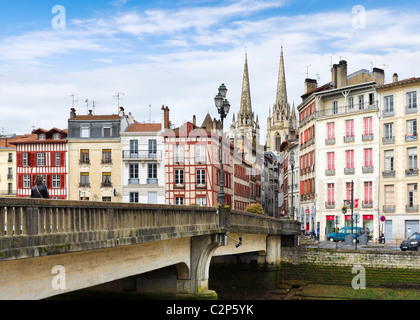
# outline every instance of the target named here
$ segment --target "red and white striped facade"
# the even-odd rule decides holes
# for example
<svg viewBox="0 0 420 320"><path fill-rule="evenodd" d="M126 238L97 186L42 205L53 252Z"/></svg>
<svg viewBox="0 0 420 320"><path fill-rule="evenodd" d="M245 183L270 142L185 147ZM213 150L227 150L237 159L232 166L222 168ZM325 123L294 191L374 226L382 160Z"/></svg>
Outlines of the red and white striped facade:
<svg viewBox="0 0 420 320"><path fill-rule="evenodd" d="M31 193L31 188L34 187L36 175L44 175L44 182L47 187L51 199L68 199L68 191L67 182L68 178L67 153L67 130L62 130L54 128L49 131L41 129L33 131L33 134L29 135L24 139L14 142L16 149L17 166L16 170L17 180L17 198L30 197Z"/></svg>

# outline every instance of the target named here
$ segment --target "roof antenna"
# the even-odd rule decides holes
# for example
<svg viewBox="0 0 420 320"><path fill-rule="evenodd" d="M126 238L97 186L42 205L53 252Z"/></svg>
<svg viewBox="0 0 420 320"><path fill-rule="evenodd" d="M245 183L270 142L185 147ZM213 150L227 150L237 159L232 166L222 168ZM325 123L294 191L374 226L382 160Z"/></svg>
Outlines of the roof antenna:
<svg viewBox="0 0 420 320"><path fill-rule="evenodd" d="M306 77L307 78L308 78L309 68L311 65L306 65L308 66L304 66L307 68Z"/></svg>
<svg viewBox="0 0 420 320"><path fill-rule="evenodd" d="M89 112L89 100L87 99L85 99L85 101L87 109L87 115Z"/></svg>
<svg viewBox="0 0 420 320"><path fill-rule="evenodd" d="M124 93L119 92L115 91L113 92L118 93L114 96L112 97L116 97L118 102L118 107L117 105L118 111L119 113L120 103L120 98L121 100L123 99L119 97L122 95L124 95Z"/></svg>
<svg viewBox="0 0 420 320"><path fill-rule="evenodd" d="M149 123L151 123L151 106L149 103Z"/></svg>
<svg viewBox="0 0 420 320"><path fill-rule="evenodd" d="M69 96L73 97L72 98L72 108L74 108L75 102L78 102L78 100L75 100L75 95L73 94Z"/></svg>

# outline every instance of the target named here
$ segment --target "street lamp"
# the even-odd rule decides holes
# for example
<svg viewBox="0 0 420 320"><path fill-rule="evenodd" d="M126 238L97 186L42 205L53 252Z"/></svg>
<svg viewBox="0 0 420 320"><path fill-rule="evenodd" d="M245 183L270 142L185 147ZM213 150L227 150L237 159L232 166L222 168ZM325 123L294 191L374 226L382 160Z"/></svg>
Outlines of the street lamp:
<svg viewBox="0 0 420 320"><path fill-rule="evenodd" d="M294 206L293 202L294 194L294 187L293 174L295 162L294 155L295 155L293 149L290 153L289 160L289 162L291 166L291 172L292 180L291 178L292 184L292 189L291 187L292 192L291 199L291 208L293 216L293 220L294 218Z"/></svg>
<svg viewBox="0 0 420 320"><path fill-rule="evenodd" d="M227 90L226 86L222 83L218 90L218 94L214 97L216 107L220 115L221 123L221 136L220 159L221 166L220 173L220 189L218 195L218 201L222 206L222 210L225 203L224 182L223 159L223 121L226 117L229 112L230 108L230 104L226 98Z"/></svg>

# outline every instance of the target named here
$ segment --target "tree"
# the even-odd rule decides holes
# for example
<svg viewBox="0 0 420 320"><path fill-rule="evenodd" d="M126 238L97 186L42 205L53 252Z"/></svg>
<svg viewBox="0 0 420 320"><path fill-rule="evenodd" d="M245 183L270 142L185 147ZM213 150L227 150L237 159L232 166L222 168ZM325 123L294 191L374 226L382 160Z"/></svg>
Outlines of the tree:
<svg viewBox="0 0 420 320"><path fill-rule="evenodd" d="M263 214L264 213L261 204L257 203L252 203L246 206L245 210L247 212L259 214Z"/></svg>

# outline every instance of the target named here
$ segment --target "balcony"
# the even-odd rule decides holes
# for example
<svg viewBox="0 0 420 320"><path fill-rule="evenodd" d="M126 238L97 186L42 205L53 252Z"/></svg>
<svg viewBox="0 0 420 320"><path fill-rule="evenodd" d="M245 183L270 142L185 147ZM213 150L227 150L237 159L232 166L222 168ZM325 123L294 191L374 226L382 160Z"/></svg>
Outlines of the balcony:
<svg viewBox="0 0 420 320"><path fill-rule="evenodd" d="M158 179L156 178L148 178L147 180L147 184L158 184Z"/></svg>
<svg viewBox="0 0 420 320"><path fill-rule="evenodd" d="M373 139L373 134L362 134L362 141L372 141Z"/></svg>
<svg viewBox="0 0 420 320"><path fill-rule="evenodd" d="M391 110L383 110L382 113L382 117L391 117L395 115L395 111L393 109Z"/></svg>
<svg viewBox="0 0 420 320"><path fill-rule="evenodd" d="M110 181L106 181L101 183L101 187L106 188L111 188L113 186L111 182Z"/></svg>
<svg viewBox="0 0 420 320"><path fill-rule="evenodd" d="M411 105L409 105L405 107L405 113L408 114L417 113L418 109L417 111L417 105L415 104Z"/></svg>
<svg viewBox="0 0 420 320"><path fill-rule="evenodd" d="M416 141L418 140L418 136L417 133L413 133L415 134L406 134L405 137L405 141L409 142L410 141Z"/></svg>
<svg viewBox="0 0 420 320"><path fill-rule="evenodd" d="M90 188L90 186L91 188L90 183L86 182L80 182L79 185L79 187L86 188Z"/></svg>
<svg viewBox="0 0 420 320"><path fill-rule="evenodd" d="M391 178L395 177L395 170L384 170L386 171L382 171L382 176L385 178Z"/></svg>
<svg viewBox="0 0 420 320"><path fill-rule="evenodd" d="M349 168L344 168L344 174L347 175L354 174L355 172L355 168L353 167Z"/></svg>
<svg viewBox="0 0 420 320"><path fill-rule="evenodd" d="M372 166L365 166L363 167L362 168L362 173L373 173L374 171L374 167Z"/></svg>
<svg viewBox="0 0 420 320"><path fill-rule="evenodd" d="M419 206L417 205L413 205L413 204L411 205L406 205L406 212L408 213L412 213L419 212Z"/></svg>
<svg viewBox="0 0 420 320"><path fill-rule="evenodd" d="M354 142L355 141L355 137L354 135L352 136L345 136L343 137L343 141L346 143L350 142Z"/></svg>
<svg viewBox="0 0 420 320"><path fill-rule="evenodd" d="M383 212L386 213L394 213L395 211L395 205L384 205L383 208Z"/></svg>
<svg viewBox="0 0 420 320"><path fill-rule="evenodd" d="M161 160L162 158L162 151L160 150L155 151L143 150L123 150L123 159L126 160L145 160L149 161L152 160Z"/></svg>
<svg viewBox="0 0 420 320"><path fill-rule="evenodd" d="M325 203L325 208L328 209L335 209L335 202L333 201L328 201L326 202Z"/></svg>
<svg viewBox="0 0 420 320"><path fill-rule="evenodd" d="M352 113L359 112L363 112L367 110L378 110L378 101L371 101L373 102L359 104L347 105L334 108L327 109L323 109L318 111L316 111L316 117L318 118L329 117L338 115L342 115Z"/></svg>
<svg viewBox="0 0 420 320"><path fill-rule="evenodd" d="M204 183L197 183L195 187L197 188L195 189L206 189L207 187L208 186Z"/></svg>
<svg viewBox="0 0 420 320"><path fill-rule="evenodd" d="M383 137L382 140L383 144L390 144L395 143L395 138L394 136L391 136L387 137Z"/></svg>
<svg viewBox="0 0 420 320"><path fill-rule="evenodd" d="M332 139L325 139L325 144L328 145L334 145L336 143L336 139L334 138L330 138Z"/></svg>
<svg viewBox="0 0 420 320"><path fill-rule="evenodd" d="M418 176L419 170L420 169L417 168L413 169L406 169L405 171L405 175L408 176Z"/></svg>
<svg viewBox="0 0 420 320"><path fill-rule="evenodd" d="M140 182L141 181L137 178L129 178L128 180L128 184L131 185L138 185Z"/></svg>
<svg viewBox="0 0 420 320"><path fill-rule="evenodd" d="M362 208L373 208L373 200L368 200L366 201L362 201Z"/></svg>
<svg viewBox="0 0 420 320"><path fill-rule="evenodd" d="M334 169L326 169L325 171L325 175L328 176L335 176L336 172L336 170Z"/></svg>

